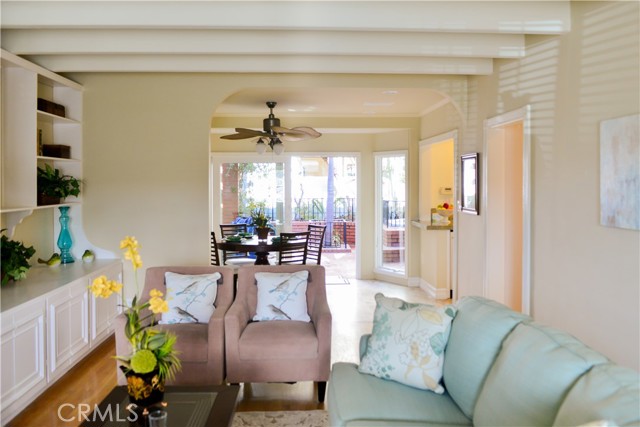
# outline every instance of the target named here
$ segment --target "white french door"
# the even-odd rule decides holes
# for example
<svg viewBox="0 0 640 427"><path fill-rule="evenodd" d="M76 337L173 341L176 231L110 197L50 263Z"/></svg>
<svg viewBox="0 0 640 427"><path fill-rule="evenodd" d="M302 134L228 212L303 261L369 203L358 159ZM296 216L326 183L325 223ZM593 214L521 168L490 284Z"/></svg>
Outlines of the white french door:
<svg viewBox="0 0 640 427"><path fill-rule="evenodd" d="M376 195L375 200L375 231L376 253L375 272L403 277L407 277L406 268L407 232L406 234L407 216L406 204L408 195L407 180L407 151L383 152L375 154Z"/></svg>

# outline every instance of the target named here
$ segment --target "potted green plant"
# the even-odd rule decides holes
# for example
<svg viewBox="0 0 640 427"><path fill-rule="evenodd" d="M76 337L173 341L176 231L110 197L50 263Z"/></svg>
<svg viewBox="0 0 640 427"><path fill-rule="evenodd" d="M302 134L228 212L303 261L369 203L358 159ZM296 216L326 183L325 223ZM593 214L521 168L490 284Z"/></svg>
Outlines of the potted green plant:
<svg viewBox="0 0 640 427"><path fill-rule="evenodd" d="M38 201L38 205L59 204L61 199L71 196L78 196L80 192L80 183L81 181L70 175L62 174L59 169L55 168L48 164L44 164L44 168L40 167L37 168L37 179Z"/></svg>
<svg viewBox="0 0 640 427"><path fill-rule="evenodd" d="M0 238L1 268L1 285L7 284L9 280L17 281L26 278L26 273L31 266L28 261L35 253L34 247L25 247L23 243L9 239L5 234ZM2 229L0 232L6 231L6 229Z"/></svg>
<svg viewBox="0 0 640 427"><path fill-rule="evenodd" d="M266 215L262 206L258 206L251 211L251 215L253 222L253 224L256 228L256 232L259 239L267 239L270 229L268 226L269 219Z"/></svg>

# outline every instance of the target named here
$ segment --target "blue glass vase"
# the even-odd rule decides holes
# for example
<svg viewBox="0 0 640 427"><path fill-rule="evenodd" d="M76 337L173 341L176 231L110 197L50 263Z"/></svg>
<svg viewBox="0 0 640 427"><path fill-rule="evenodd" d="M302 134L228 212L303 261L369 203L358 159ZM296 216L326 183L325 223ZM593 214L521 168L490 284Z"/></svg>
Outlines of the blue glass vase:
<svg viewBox="0 0 640 427"><path fill-rule="evenodd" d="M63 206L59 208L60 212L60 216L59 220L61 227L59 236L57 241L57 245L60 250L61 263L64 264L72 263L75 261L70 251L73 243L72 239L71 234L68 227L70 219L68 215L69 206Z"/></svg>

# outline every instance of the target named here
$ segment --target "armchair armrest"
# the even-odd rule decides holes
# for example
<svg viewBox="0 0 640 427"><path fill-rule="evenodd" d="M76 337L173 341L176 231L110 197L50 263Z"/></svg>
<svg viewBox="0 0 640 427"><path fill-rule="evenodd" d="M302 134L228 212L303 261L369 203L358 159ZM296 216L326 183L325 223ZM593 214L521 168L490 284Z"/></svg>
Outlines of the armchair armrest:
<svg viewBox="0 0 640 427"><path fill-rule="evenodd" d="M249 310L245 301L239 300L235 300L227 311L224 317L225 340L228 347L230 343L237 343L246 326L251 321Z"/></svg>

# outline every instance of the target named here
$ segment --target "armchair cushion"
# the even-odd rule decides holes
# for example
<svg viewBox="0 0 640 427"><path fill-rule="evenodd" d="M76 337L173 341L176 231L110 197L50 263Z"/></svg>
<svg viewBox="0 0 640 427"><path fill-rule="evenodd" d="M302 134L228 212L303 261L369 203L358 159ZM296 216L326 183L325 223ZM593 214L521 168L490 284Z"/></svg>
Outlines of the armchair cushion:
<svg viewBox="0 0 640 427"><path fill-rule="evenodd" d="M257 282L257 302L256 313L252 320L256 321L289 320L308 322L311 320L307 309L307 299L306 294L309 271L302 270L290 273L286 272L259 272L254 275Z"/></svg>
<svg viewBox="0 0 640 427"><path fill-rule="evenodd" d="M271 322L255 322L248 324L238 343L240 360L295 359L315 359L318 354L318 340L313 324L308 322L286 321L275 321Z"/></svg>
<svg viewBox="0 0 640 427"><path fill-rule="evenodd" d="M165 280L167 293L166 297L169 307L169 311L163 314L159 324L165 324L188 323L208 323L215 309L214 303L216 299L217 293L218 281L221 277L220 273L202 274L198 275L182 274L167 271L165 274Z"/></svg>
<svg viewBox="0 0 640 427"><path fill-rule="evenodd" d="M208 348L208 328L206 324L194 324L171 324L158 326L158 330L168 331L179 337L174 348L178 352L180 360L186 360L190 362L194 362L207 363L209 353L205 350Z"/></svg>

